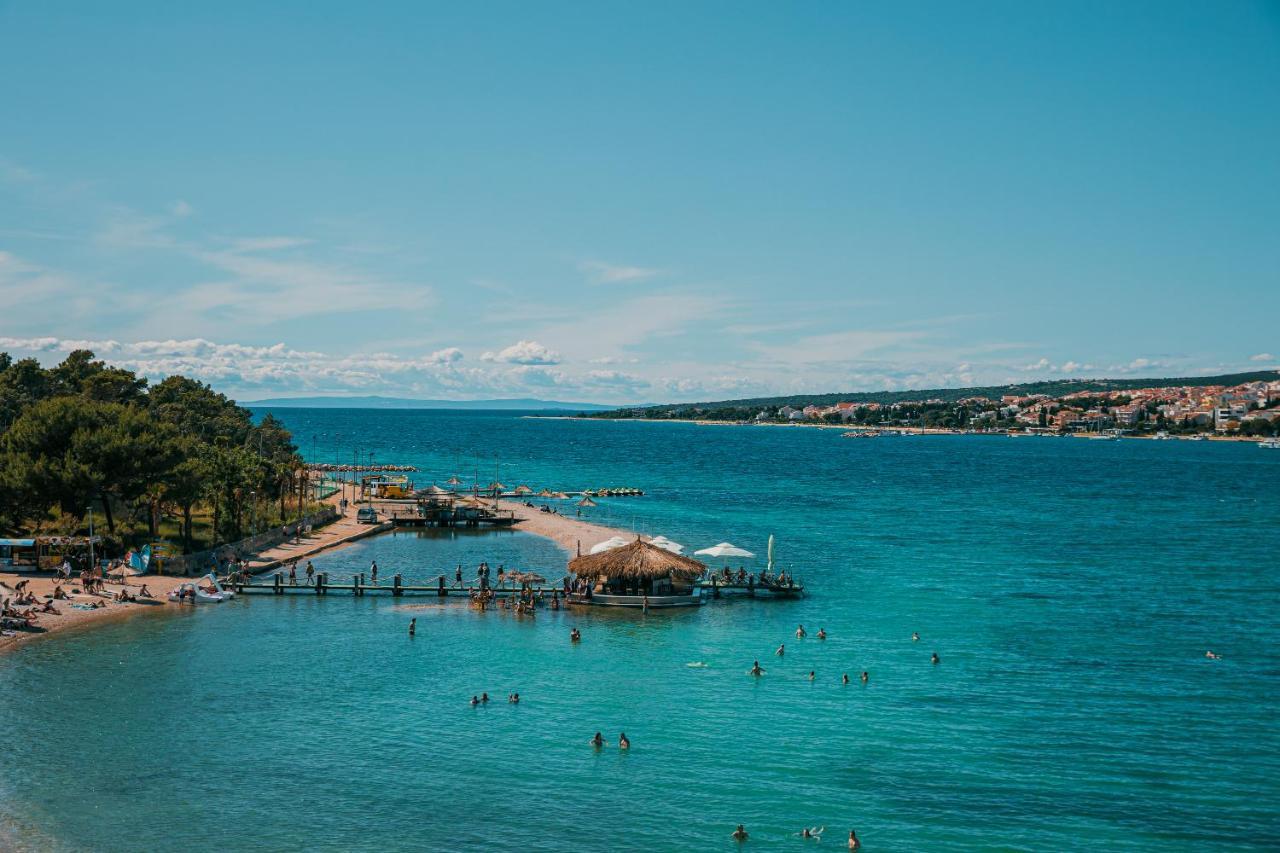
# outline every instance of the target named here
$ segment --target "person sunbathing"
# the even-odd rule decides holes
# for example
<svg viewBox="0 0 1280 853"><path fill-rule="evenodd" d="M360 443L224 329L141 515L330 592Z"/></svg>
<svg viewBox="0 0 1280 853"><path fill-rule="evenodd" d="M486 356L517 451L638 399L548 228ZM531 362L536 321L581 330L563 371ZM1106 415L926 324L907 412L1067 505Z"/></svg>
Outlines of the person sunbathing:
<svg viewBox="0 0 1280 853"><path fill-rule="evenodd" d="M69 598L61 585L58 585L54 588L52 597L56 600L66 600Z"/></svg>
<svg viewBox="0 0 1280 853"><path fill-rule="evenodd" d="M44 602L44 603L40 610L41 613L51 613L55 615L60 615L59 611L54 606L52 600Z"/></svg>
<svg viewBox="0 0 1280 853"><path fill-rule="evenodd" d="M147 586L143 584L139 593L139 596L146 598L151 598L153 597Z"/></svg>

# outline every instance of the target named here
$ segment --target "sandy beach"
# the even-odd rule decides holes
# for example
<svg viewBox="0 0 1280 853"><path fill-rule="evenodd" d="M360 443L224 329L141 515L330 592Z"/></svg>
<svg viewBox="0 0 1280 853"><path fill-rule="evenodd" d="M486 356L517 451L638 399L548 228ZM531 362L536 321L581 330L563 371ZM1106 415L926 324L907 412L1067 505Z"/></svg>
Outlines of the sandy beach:
<svg viewBox="0 0 1280 853"><path fill-rule="evenodd" d="M0 636L0 653L32 640L71 630L88 628L145 613L155 613L180 606L166 601L167 593L191 578L157 575L127 578L126 585L108 583L105 593L84 593L77 579L62 585L71 599L53 602L59 613L39 614L36 631L19 631L7 636ZM383 532L387 527L358 524L355 519L355 508L350 506L347 515L307 536L266 549L249 556L251 571L262 572L292 561L307 559L342 548L360 539ZM630 536L634 534L589 521L526 507L518 500L502 500L501 509L512 511L521 520L516 529L551 539L566 551L569 560L581 549L584 553L597 543L616 535ZM26 573L0 572L0 600L13 598L15 585L24 580L29 581L26 589L35 595L39 606L52 597L56 581L48 575L37 576ZM123 588L131 595L138 595L144 583L152 597L135 602L116 602L111 599ZM94 609L78 609L71 605L102 604Z"/></svg>

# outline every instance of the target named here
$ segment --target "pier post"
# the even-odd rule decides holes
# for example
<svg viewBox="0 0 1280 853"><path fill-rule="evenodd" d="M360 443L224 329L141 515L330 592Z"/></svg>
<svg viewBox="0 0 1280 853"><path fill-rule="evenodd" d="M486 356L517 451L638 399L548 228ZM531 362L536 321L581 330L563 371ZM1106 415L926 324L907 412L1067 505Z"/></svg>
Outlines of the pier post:
<svg viewBox="0 0 1280 853"><path fill-rule="evenodd" d="M445 585L445 578L443 574L438 577L438 597L446 597L447 593Z"/></svg>
<svg viewBox="0 0 1280 853"><path fill-rule="evenodd" d="M364 578L364 574L360 573L356 577L353 594L358 597L363 595Z"/></svg>
<svg viewBox="0 0 1280 853"><path fill-rule="evenodd" d="M400 573L393 576L393 597L400 597L402 594L402 577Z"/></svg>
<svg viewBox="0 0 1280 853"><path fill-rule="evenodd" d="M273 585L273 590L274 594L279 595L283 594L283 589L282 574L277 572L274 576Z"/></svg>
<svg viewBox="0 0 1280 853"><path fill-rule="evenodd" d="M325 575L323 572L317 574L315 580L315 591L318 596L324 594L324 589Z"/></svg>

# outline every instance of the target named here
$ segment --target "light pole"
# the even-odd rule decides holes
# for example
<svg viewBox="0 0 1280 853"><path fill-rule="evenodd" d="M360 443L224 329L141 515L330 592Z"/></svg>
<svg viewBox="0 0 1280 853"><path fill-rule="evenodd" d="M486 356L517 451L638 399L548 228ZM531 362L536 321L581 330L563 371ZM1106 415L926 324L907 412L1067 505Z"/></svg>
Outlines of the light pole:
<svg viewBox="0 0 1280 853"><path fill-rule="evenodd" d="M89 536L88 540L90 557L89 566L91 572L96 565L94 548L93 515L92 504L87 507L89 519Z"/></svg>

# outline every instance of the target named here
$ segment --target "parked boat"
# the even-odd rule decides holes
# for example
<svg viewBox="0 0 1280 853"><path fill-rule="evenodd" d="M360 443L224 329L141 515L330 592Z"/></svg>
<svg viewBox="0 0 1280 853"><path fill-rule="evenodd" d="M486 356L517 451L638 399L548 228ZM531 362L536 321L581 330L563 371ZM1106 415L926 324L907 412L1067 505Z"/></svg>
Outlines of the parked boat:
<svg viewBox="0 0 1280 853"><path fill-rule="evenodd" d="M181 584L168 594L168 600L175 603L192 605L218 603L232 599L236 595L233 591L223 588L213 574L209 574L197 580Z"/></svg>
<svg viewBox="0 0 1280 853"><path fill-rule="evenodd" d="M1259 447L1266 449L1280 449L1280 437L1273 437L1259 442Z"/></svg>

